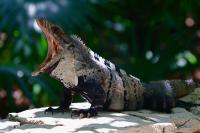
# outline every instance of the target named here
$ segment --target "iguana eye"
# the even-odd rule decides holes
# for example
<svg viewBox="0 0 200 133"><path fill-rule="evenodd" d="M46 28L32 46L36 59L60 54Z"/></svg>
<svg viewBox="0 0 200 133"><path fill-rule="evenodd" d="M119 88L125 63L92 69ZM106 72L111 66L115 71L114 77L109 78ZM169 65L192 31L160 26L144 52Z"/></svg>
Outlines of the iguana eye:
<svg viewBox="0 0 200 133"><path fill-rule="evenodd" d="M75 47L74 44L72 44L68 46L68 50L71 50Z"/></svg>

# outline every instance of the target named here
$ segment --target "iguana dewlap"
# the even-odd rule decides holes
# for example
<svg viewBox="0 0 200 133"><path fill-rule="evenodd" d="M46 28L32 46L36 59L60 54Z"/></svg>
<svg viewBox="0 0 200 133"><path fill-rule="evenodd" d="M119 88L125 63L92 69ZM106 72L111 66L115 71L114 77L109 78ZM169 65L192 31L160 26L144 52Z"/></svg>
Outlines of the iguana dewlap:
<svg viewBox="0 0 200 133"><path fill-rule="evenodd" d="M70 36L64 33L62 29L56 25L46 20L37 17L36 21L40 28L44 33L47 39L48 43L48 53L46 58L44 62L40 65L39 69L34 72L33 71L33 75L38 75L44 72L49 73L53 77L62 82L65 87L63 96L61 99L61 103L59 108L55 109L50 108L46 110L52 112L57 112L62 111L68 109L71 103L72 99L72 93L78 93L86 99L91 103L90 109L86 110L81 110L74 113L80 114L84 117L94 116L97 114L95 110L102 108L105 110L112 110L116 111L127 110L134 110L142 108L145 108L162 111L168 111L175 106L176 99L179 95L182 96L190 92L199 85L192 80L170 80L157 81L148 83L143 83L137 78L127 73L109 61L103 58L88 48L86 46L81 40L81 39L75 36Z"/></svg>

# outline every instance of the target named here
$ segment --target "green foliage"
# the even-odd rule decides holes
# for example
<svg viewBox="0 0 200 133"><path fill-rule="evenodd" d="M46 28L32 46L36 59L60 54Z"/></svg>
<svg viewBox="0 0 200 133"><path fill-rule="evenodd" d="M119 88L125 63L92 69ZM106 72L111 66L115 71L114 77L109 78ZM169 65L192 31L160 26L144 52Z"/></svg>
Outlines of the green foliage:
<svg viewBox="0 0 200 133"><path fill-rule="evenodd" d="M11 111L25 109L23 108L17 108L15 92L21 92L21 96L28 97L29 102L22 107L31 105L40 106L51 104L58 104L62 91L62 85L47 75L43 75L38 77L32 77L31 73L42 61L45 57L47 50L47 43L44 37L37 28L34 20L36 16L44 17L60 25L69 34L77 34L84 40L89 47L104 57L119 65L129 72L145 81L170 78L176 77L181 78L188 77L193 71L198 69L200 63L199 59L200 51L200 46L199 42L200 36L200 22L198 14L200 11L200 1L196 0L191 1L187 0L174 1L170 0L161 1L161 0L144 1L128 0L123 1L117 0L56 0L58 1L50 0L1 0L0 3L0 90L0 105L4 106L6 111L0 111L0 114ZM5 99L6 104L2 104ZM7 95L3 95L5 91Z"/></svg>

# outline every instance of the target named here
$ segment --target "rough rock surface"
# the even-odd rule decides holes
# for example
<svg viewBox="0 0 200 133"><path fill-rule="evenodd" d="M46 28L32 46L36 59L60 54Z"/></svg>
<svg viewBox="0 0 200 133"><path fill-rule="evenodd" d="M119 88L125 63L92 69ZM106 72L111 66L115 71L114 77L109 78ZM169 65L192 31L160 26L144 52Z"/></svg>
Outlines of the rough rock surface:
<svg viewBox="0 0 200 133"><path fill-rule="evenodd" d="M180 98L181 101L187 102L195 104L200 104L200 88L196 88L192 93L184 97Z"/></svg>
<svg viewBox="0 0 200 133"><path fill-rule="evenodd" d="M35 132L84 132L82 133L89 132L87 133L94 132L111 132L109 133L116 132L122 133L143 132L165 133L182 132L189 133L193 132L196 133L200 132L200 117L189 112L182 108L174 108L172 113L168 114L150 111L149 110L129 111L119 113L113 112L100 112L98 117L81 119L75 118L71 118L70 112L57 114L44 114L44 110L47 108L40 108L36 109L27 110L19 113L10 113L7 120L0 120L0 132L8 132L17 133L26 132L30 133ZM77 108L85 108L89 107L89 103L74 103L71 107L72 109Z"/></svg>

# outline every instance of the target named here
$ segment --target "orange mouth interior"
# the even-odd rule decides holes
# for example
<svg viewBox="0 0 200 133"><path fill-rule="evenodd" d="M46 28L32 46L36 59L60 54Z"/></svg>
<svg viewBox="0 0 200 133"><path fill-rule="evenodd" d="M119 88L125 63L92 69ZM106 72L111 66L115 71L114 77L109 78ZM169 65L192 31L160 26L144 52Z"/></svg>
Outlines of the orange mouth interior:
<svg viewBox="0 0 200 133"><path fill-rule="evenodd" d="M56 63L57 65L58 60L59 59L55 58L62 50L63 49L59 43L60 42L57 38L56 40L54 33L55 35L55 29L58 29L56 28L52 28L57 26L55 26L49 22L45 20L40 18L36 18L36 21L38 25L45 35L47 39L48 43L48 52L45 59L42 64L38 67L38 69L33 72L32 75L35 76L36 76L43 72L48 72L53 69L51 68L54 67ZM58 35L61 35L65 33L62 32L63 33Z"/></svg>
<svg viewBox="0 0 200 133"><path fill-rule="evenodd" d="M60 45L55 42L53 38L46 34L46 35L48 42L48 52L45 59L41 65L39 65L38 69L33 72L32 75L35 76L36 76L43 72L47 72L50 71L50 68L51 70L53 65L55 65L50 63L52 62L52 63L55 61L53 60L56 55L59 54L62 49Z"/></svg>

